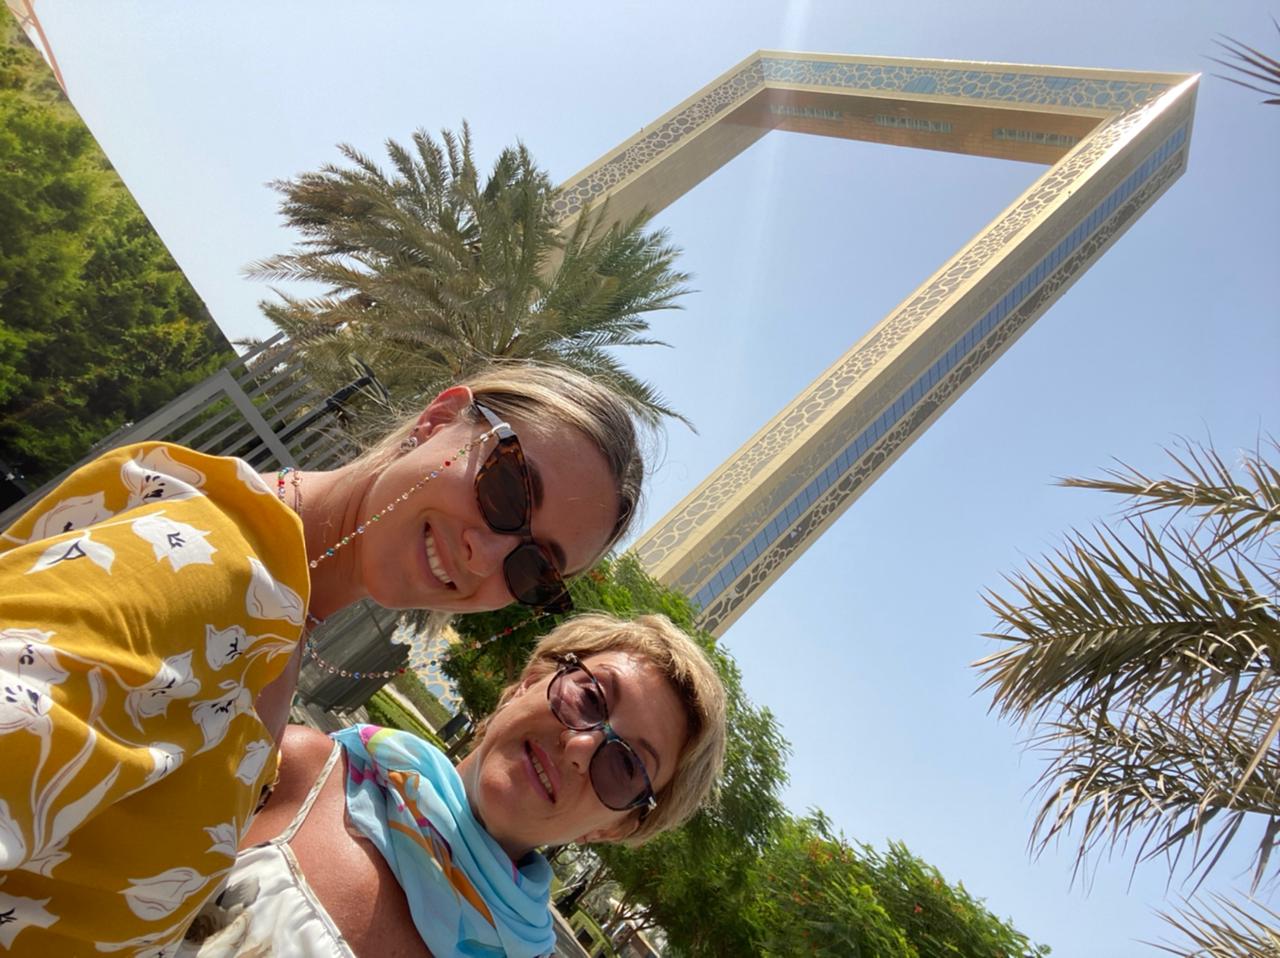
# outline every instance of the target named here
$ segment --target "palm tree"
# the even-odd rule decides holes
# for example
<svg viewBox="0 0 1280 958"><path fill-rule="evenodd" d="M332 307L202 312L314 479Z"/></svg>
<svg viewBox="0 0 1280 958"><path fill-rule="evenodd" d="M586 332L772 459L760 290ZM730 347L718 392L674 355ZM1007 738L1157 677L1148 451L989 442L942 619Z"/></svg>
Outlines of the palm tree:
<svg viewBox="0 0 1280 958"><path fill-rule="evenodd" d="M271 184L282 195L281 212L302 237L292 251L251 264L246 273L259 279L319 284L319 295L301 296L277 291L278 299L261 304L268 318L301 347L307 372L321 387L336 388L351 378L349 356L358 355L370 364L395 399L406 403L447 385L483 365L504 360L532 360L563 364L611 383L649 424L667 415L684 421L652 387L625 371L612 347L655 344L646 334L650 312L676 307L688 277L673 267L679 253L663 231L646 231L646 214L615 224L604 207L586 211L563 231L551 210L556 190L522 144L503 150L483 184L474 161L470 131L464 122L460 136L444 129L439 141L420 129L409 147L387 140L391 174L349 145L338 147L347 162Z"/></svg>
<svg viewBox="0 0 1280 958"><path fill-rule="evenodd" d="M1095 848L1136 848L1136 862L1165 855L1173 871L1185 866L1189 877L1204 878L1246 824L1257 823L1252 887L1277 870L1271 854L1280 839L1280 550L1272 536L1280 522L1280 471L1259 452L1244 455L1240 477L1211 449L1188 444L1169 454L1176 467L1170 476L1155 479L1125 466L1108 472L1103 479L1065 479L1064 485L1121 495L1129 501L1119 523L1072 535L1057 553L1009 577L1010 595L988 594L1005 647L976 663L997 712L1031 728L1030 743L1048 759L1040 780L1042 801L1030 840L1037 852L1078 825L1077 870Z"/></svg>

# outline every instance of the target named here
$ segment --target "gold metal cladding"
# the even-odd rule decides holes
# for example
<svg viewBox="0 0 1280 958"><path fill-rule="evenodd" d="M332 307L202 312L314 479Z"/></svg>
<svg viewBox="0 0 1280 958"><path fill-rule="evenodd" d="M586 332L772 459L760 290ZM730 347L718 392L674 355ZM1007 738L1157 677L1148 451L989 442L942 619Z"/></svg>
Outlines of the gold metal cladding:
<svg viewBox="0 0 1280 958"><path fill-rule="evenodd" d="M563 185L559 211L567 223L589 205L608 200L611 218L665 207L772 129L1048 164L1048 171L635 543L634 550L651 574L698 602L703 626L720 635L912 441L1100 256L1185 169L1198 77L1189 75L982 63L759 52L743 61Z"/></svg>

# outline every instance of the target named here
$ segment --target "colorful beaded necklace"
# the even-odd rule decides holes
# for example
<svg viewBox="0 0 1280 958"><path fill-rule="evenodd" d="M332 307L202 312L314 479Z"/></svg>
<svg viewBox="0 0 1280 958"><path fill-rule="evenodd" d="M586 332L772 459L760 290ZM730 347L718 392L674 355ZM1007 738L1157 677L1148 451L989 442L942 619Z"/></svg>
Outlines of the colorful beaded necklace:
<svg viewBox="0 0 1280 958"><path fill-rule="evenodd" d="M437 660L424 657L415 658L411 657L405 666L393 670L373 671L363 671L349 670L338 666L325 659L319 654L314 637L313 628L323 624L323 620L307 614L308 627L304 636L304 649L307 656L320 668L330 674L346 678L361 679L367 678L384 679L392 678L409 671L416 672L438 664ZM552 613L535 611L515 625L506 627L483 640L474 640L473 648L478 649L492 642L509 635Z"/></svg>

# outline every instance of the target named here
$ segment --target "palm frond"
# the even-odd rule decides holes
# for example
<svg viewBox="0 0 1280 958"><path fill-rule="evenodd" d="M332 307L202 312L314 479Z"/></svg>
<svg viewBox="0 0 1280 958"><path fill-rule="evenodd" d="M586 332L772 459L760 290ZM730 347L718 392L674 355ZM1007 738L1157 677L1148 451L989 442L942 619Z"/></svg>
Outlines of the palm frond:
<svg viewBox="0 0 1280 958"><path fill-rule="evenodd" d="M1091 852L1136 842L1135 864L1158 857L1169 858L1171 875L1185 853L1187 874L1201 879L1211 870L1247 819L1261 820L1264 825L1254 855L1254 887L1273 869L1271 858L1280 830L1280 768L1274 751L1272 725L1279 700L1273 687L1263 701L1252 702L1244 718L1227 731L1205 713L1199 722L1184 722L1150 708L1127 712L1073 710L1042 726L1030 746L1050 757L1037 785L1041 798L1030 846L1037 855L1062 835L1072 832L1078 845L1077 874Z"/></svg>
<svg viewBox="0 0 1280 958"><path fill-rule="evenodd" d="M1133 546L1105 528L1093 540L1077 535L1054 557L1008 578L1016 597L1006 598L993 593L986 598L1004 629L988 636L1010 644L976 664L986 674L981 689L993 691L993 706L1003 715L1031 718L1055 700L1081 709L1105 703L1120 709L1146 697L1152 688L1176 689L1176 704L1191 703L1212 693L1224 671L1241 674L1280 667L1280 606L1249 578L1250 566L1244 559L1238 567L1196 566L1201 554L1180 536L1162 543L1146 523L1135 521L1130 527L1139 543Z"/></svg>
<svg viewBox="0 0 1280 958"><path fill-rule="evenodd" d="M1240 480L1211 449L1188 445L1170 457L1177 467L1172 475L1154 480L1125 465L1101 479L1068 479L1064 484L1122 495L1127 500L1119 524L1073 534L1059 551L1007 577L1009 591L986 596L1001 628L990 636L1005 646L976 663L995 712L1033 728L1030 745L1048 758L1039 785L1043 798L1031 835L1034 850L1077 828L1077 870L1094 849L1137 842L1137 861L1161 854L1200 878L1213 868L1246 819L1262 817L1265 833L1255 853L1255 886L1273 866L1270 854L1280 833L1280 585L1272 557L1280 474L1260 453L1246 455ZM1167 520L1159 527L1147 521L1158 513Z"/></svg>
<svg viewBox="0 0 1280 958"><path fill-rule="evenodd" d="M1280 914L1261 902L1248 898L1245 903L1233 901L1222 895L1213 895L1212 905L1186 900L1178 914L1158 913L1170 926L1184 937L1184 943L1151 943L1155 947L1172 954L1194 958L1280 958Z"/></svg>
<svg viewBox="0 0 1280 958"><path fill-rule="evenodd" d="M1280 62L1256 49L1230 37L1223 35L1220 40L1213 41L1225 51L1229 59L1222 59L1218 57L1207 57L1212 61L1228 68L1237 74L1261 81L1264 85L1260 86L1240 79L1236 76L1214 75L1222 79L1255 92L1270 96L1262 103L1280 106ZM1280 23L1273 17L1273 24L1280 33Z"/></svg>
<svg viewBox="0 0 1280 958"><path fill-rule="evenodd" d="M1263 447L1274 453L1280 450L1275 440L1268 440L1256 451L1243 453L1241 465L1247 481L1238 481L1232 471L1215 451L1202 445L1184 440L1167 454L1179 470L1173 474L1154 478L1120 462L1119 468L1104 471L1105 478L1067 478L1058 481L1061 485L1107 492L1125 497L1130 502L1123 514L1129 517L1144 517L1161 511L1175 517L1188 513L1209 524L1208 536L1218 552L1245 548L1280 520L1280 472L1262 457ZM1206 530L1198 523L1193 533L1197 535Z"/></svg>

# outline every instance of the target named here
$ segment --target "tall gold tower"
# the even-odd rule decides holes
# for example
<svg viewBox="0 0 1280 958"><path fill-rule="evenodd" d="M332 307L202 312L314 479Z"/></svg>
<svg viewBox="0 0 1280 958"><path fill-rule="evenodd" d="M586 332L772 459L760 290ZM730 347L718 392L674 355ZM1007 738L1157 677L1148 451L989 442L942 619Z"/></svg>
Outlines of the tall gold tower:
<svg viewBox="0 0 1280 958"><path fill-rule="evenodd" d="M695 600L705 627L720 635L912 442L1161 195L1186 167L1198 76L989 63L760 52L746 59L564 184L559 211L568 223L588 204L608 199L611 214L619 218L663 208L773 129L1047 164L1040 178L639 539L633 548L651 574Z"/></svg>

